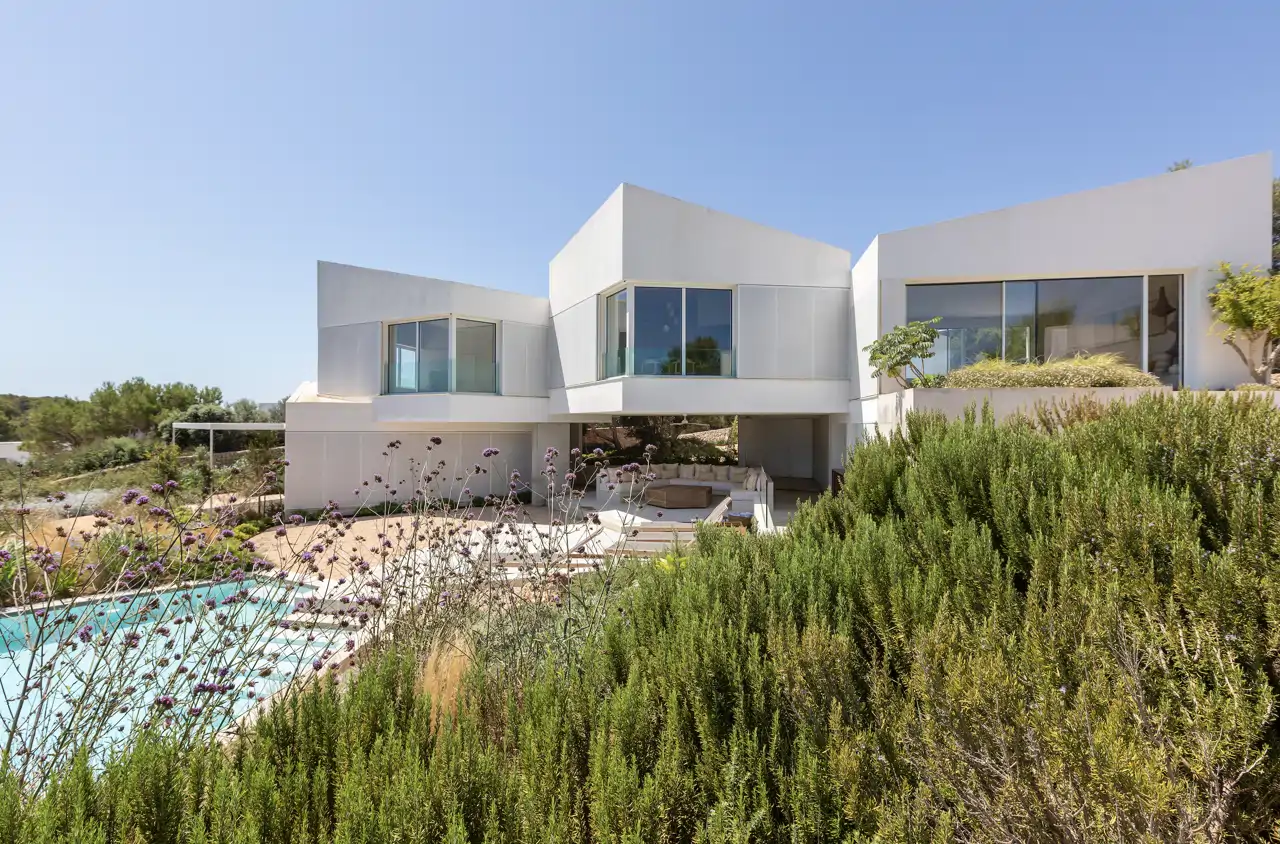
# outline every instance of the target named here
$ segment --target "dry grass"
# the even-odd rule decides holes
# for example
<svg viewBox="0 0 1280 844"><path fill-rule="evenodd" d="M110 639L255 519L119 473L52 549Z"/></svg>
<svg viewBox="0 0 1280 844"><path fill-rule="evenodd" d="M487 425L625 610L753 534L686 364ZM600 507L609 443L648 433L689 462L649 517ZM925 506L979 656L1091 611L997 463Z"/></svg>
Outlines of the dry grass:
<svg viewBox="0 0 1280 844"><path fill-rule="evenodd" d="M1099 354L1047 361L1043 363L1014 363L996 359L981 361L947 374L944 387L962 389L1040 388L1161 387L1161 382L1156 376L1142 372L1113 354Z"/></svg>

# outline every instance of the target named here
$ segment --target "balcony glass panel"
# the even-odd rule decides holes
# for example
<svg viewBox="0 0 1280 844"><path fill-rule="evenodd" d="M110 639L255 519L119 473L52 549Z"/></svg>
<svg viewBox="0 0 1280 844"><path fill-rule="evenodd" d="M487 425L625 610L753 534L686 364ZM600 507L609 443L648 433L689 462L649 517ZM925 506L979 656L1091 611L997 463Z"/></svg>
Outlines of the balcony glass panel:
<svg viewBox="0 0 1280 844"><path fill-rule="evenodd" d="M390 353L388 364L388 393L415 392L417 388L418 353L417 348L417 323L390 326L388 346Z"/></svg>
<svg viewBox="0 0 1280 844"><path fill-rule="evenodd" d="M498 389L497 344L497 325L493 323L460 319L456 320L456 372L455 390L459 392L482 393L496 393Z"/></svg>
<svg viewBox="0 0 1280 844"><path fill-rule="evenodd" d="M1005 307L1005 328L1004 351L1005 359L1012 362L1025 363L1036 359L1036 318L1037 282L1006 282L1004 295Z"/></svg>
<svg viewBox="0 0 1280 844"><path fill-rule="evenodd" d="M417 392L448 392L450 388L449 333L449 319L443 318L416 323L419 329L419 349L420 367Z"/></svg>
<svg viewBox="0 0 1280 844"><path fill-rule="evenodd" d="M687 288L685 292L685 355L685 376L733 376L733 294L731 290Z"/></svg>

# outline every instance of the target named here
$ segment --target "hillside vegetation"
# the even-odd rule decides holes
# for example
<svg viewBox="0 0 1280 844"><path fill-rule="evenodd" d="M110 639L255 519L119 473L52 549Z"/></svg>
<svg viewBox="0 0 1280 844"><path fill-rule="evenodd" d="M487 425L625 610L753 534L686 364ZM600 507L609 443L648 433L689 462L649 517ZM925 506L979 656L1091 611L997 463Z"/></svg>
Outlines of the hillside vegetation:
<svg viewBox="0 0 1280 844"><path fill-rule="evenodd" d="M1132 404L1064 414L1054 428L913 416L905 435L863 444L852 453L842 493L802 509L783 538L705 531L686 559L638 569L606 628L569 667L548 659L532 677L512 678L498 666L478 664L452 707L436 713L417 685L418 655L391 652L368 666L350 688L319 690L277 708L242 742L184 757L161 745L142 744L98 777L83 768L37 801L0 788L0 840L147 842L686 841L1242 841L1277 837L1280 757L1275 715L1280 649L1280 538L1277 532L1280 412L1259 402L1151 396Z"/></svg>

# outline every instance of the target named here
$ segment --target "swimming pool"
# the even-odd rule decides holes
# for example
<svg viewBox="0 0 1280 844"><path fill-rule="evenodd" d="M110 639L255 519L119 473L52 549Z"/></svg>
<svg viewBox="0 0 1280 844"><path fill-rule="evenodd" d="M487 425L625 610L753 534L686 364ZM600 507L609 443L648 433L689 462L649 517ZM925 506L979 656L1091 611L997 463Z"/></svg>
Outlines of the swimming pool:
<svg viewBox="0 0 1280 844"><path fill-rule="evenodd" d="M49 604L34 611L0 616L0 751L11 743L17 759L31 753L49 760L87 746L96 763L127 742L141 725L204 733L220 731L295 678L342 651L350 632L335 626L299 620L314 601L314 589L285 579L244 579L115 595L95 600Z"/></svg>

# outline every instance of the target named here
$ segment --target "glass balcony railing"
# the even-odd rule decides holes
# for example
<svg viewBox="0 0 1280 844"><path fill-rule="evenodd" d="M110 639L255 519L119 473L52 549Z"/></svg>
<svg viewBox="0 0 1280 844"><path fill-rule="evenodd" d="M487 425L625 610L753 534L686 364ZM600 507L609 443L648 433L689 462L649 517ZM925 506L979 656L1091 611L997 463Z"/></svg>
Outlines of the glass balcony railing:
<svg viewBox="0 0 1280 844"><path fill-rule="evenodd" d="M496 361L463 357L456 359L439 359L423 362L420 367L416 361L404 361L394 362L387 367L386 394L426 394L443 393L500 394L500 364Z"/></svg>
<svg viewBox="0 0 1280 844"><path fill-rule="evenodd" d="M703 349L687 348L682 361L679 349L648 347L633 347L603 353L600 359L601 378L605 379L628 375L637 376L700 377L736 377L736 359L735 350L731 348Z"/></svg>

